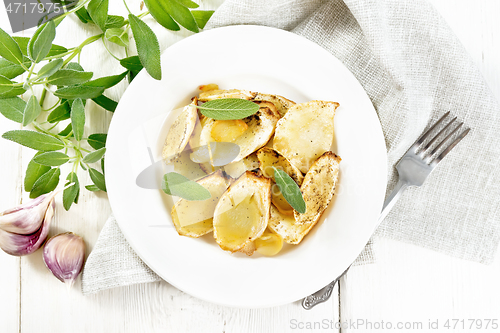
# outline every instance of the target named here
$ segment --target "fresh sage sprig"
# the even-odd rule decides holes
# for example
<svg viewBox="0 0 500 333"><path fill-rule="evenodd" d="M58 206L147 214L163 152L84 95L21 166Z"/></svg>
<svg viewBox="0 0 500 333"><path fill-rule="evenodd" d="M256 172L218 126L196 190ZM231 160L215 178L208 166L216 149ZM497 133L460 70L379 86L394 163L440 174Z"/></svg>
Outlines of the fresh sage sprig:
<svg viewBox="0 0 500 333"><path fill-rule="evenodd" d="M287 173L282 170L273 167L274 171L274 175L275 181L287 202L291 205L293 209L302 214L306 212L306 205L299 187L291 177Z"/></svg>
<svg viewBox="0 0 500 333"><path fill-rule="evenodd" d="M31 38L11 36L0 28L0 113L9 120L19 123L23 129L6 132L1 137L37 151L27 168L23 186L32 199L54 190L60 182L61 166L71 163L73 169L67 174L65 188L63 192L63 205L66 210L79 201L80 185L77 175L78 167L88 172L92 183L84 187L90 191L106 191L104 168L106 133L95 133L85 136L84 130L86 124L85 105L91 101L108 111L114 112L118 103L104 95L105 91L127 78L129 82L144 68L154 79L161 79L160 48L156 34L141 20L149 14L169 30L179 30L181 26L196 33L205 26L214 11L191 10L199 6L190 0L164 0L146 1L147 11L136 15L127 7L129 14L127 18L108 14L109 0L80 0L77 5L60 16L40 26ZM98 41L102 42L104 47L125 69L114 75L96 78L97 74L86 70L80 65L80 56L85 47ZM86 39L76 46L69 47L53 44L57 31L57 27L66 16L75 14L83 24L98 26L99 33ZM118 57L108 49L109 42L124 48L125 58ZM129 55L128 45L132 33L138 55ZM47 96L54 96L58 101L51 105L46 105ZM34 87L41 87L41 93L35 93ZM93 150L85 149L85 141Z"/></svg>
<svg viewBox="0 0 500 333"><path fill-rule="evenodd" d="M164 175L161 186L162 190L167 194L176 196L192 201L199 201L206 200L211 198L211 194L208 190L198 183L189 179L182 175L175 172L171 172Z"/></svg>
<svg viewBox="0 0 500 333"><path fill-rule="evenodd" d="M204 116L217 120L233 120L242 119L250 116L256 113L259 109L259 105L251 101L246 100L242 99L232 98L225 98L223 99L217 99L209 101L200 106L196 106Z"/></svg>

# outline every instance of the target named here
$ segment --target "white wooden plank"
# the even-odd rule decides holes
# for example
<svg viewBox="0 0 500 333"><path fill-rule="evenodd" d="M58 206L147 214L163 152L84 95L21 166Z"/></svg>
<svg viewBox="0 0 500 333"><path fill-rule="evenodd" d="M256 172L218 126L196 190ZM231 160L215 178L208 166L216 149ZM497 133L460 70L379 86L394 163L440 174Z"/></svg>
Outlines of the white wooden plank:
<svg viewBox="0 0 500 333"><path fill-rule="evenodd" d="M500 303L499 299L500 257L492 265L487 266L454 258L428 250L390 240L377 240L376 245L378 263L373 265L353 267L341 282L341 321L347 325L343 332L366 331L373 331L384 322L387 330L387 322L391 323L394 330L398 322L409 327L399 330L425 332L468 330L481 332L496 331L490 322L489 329L484 328L488 319L495 319L499 323ZM473 60L478 66L496 97L500 99L500 46L497 41L500 31L500 24L495 17L500 9L500 2L493 0L484 0L472 2L463 0L430 0L456 33ZM448 320L450 325L449 330L444 326ZM482 324L476 319L483 319ZM438 329L434 329L437 321Z"/></svg>

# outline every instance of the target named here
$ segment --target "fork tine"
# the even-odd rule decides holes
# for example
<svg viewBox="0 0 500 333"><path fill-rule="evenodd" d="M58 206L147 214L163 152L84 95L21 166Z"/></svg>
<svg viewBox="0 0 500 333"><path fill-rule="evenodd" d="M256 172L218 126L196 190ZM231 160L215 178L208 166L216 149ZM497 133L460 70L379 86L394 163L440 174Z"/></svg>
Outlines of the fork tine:
<svg viewBox="0 0 500 333"><path fill-rule="evenodd" d="M460 123L438 144L428 156L431 157L443 146L445 142L449 140L459 129L463 124L464 123Z"/></svg>
<svg viewBox="0 0 500 333"><path fill-rule="evenodd" d="M424 142L424 141L437 126L450 114L450 111L449 111L446 113L433 125L417 140L411 148L416 148Z"/></svg>
<svg viewBox="0 0 500 333"><path fill-rule="evenodd" d="M432 161L432 164L436 165L437 164L457 145L469 132L470 130L470 128L468 128L458 136L442 153Z"/></svg>
<svg viewBox="0 0 500 333"><path fill-rule="evenodd" d="M438 139L441 134L445 133L445 132L452 124L457 119L456 115L445 127L440 130L438 134L435 135L423 149L423 151L427 151L432 144ZM442 144L441 142L440 145Z"/></svg>

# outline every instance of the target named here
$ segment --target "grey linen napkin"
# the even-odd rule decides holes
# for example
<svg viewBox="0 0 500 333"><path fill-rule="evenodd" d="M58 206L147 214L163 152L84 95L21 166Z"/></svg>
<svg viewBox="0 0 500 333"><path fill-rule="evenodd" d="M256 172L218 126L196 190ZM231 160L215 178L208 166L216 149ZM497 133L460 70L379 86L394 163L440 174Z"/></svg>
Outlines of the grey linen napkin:
<svg viewBox="0 0 500 333"><path fill-rule="evenodd" d="M500 212L499 208L500 188L500 109L480 74L451 30L431 5L422 0L226 0L216 12L209 23L209 28L240 24L257 24L284 29L305 37L323 47L343 62L361 83L375 106L385 135L388 154L388 192L394 187L397 177L394 165L423 131L446 111L451 111L472 129L468 136L447 156L422 187L408 189L376 232L376 237L386 237L425 247L457 257L488 264L492 262L500 237ZM139 259L127 245L115 222L111 219L106 225L94 250L88 258L83 275L83 293L89 293L119 285L139 283L159 279ZM370 244L358 259L358 263L373 262L373 251Z"/></svg>

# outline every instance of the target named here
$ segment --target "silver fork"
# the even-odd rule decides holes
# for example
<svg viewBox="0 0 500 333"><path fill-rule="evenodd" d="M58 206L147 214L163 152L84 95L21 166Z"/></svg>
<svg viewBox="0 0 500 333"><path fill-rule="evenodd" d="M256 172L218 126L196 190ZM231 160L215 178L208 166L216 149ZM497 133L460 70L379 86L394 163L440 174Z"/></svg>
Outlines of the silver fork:
<svg viewBox="0 0 500 333"><path fill-rule="evenodd" d="M393 207L405 189L410 186L421 186L427 177L441 161L469 132L471 128L467 128L460 134L445 148L435 157L438 152L460 129L463 125L463 122L458 123L450 132L449 130L455 122L457 117L452 118L434 137L427 142L423 148L420 148L423 144L438 127L451 113L447 112L412 145L396 166L399 176L397 184L385 201L377 223L373 231L374 232ZM343 273L328 285L315 293L304 298L302 302L303 308L307 310L311 309L318 304L324 302L329 299L335 285L340 279L349 270L350 265ZM443 140L436 145L438 138L444 136Z"/></svg>

